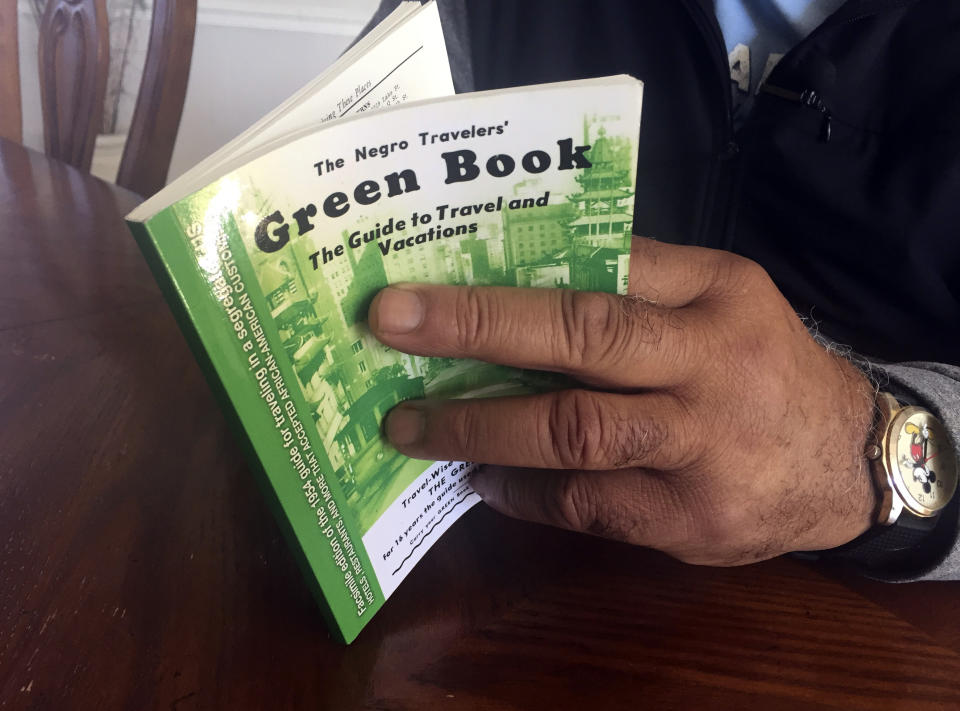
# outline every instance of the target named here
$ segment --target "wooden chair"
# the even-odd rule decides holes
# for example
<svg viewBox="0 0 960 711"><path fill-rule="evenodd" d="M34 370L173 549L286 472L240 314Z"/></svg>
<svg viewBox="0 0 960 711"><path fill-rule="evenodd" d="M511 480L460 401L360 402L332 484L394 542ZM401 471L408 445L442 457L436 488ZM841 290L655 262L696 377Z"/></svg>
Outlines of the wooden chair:
<svg viewBox="0 0 960 711"><path fill-rule="evenodd" d="M39 48L39 74L46 154L87 171L91 166L95 138L102 124L103 104L109 66L109 35L105 0L48 0L41 22ZM144 71L124 153L118 171L117 183L142 195L150 195L164 186L183 107L193 48L197 0L154 0L152 25ZM22 141L16 0L0 0L0 136Z"/></svg>

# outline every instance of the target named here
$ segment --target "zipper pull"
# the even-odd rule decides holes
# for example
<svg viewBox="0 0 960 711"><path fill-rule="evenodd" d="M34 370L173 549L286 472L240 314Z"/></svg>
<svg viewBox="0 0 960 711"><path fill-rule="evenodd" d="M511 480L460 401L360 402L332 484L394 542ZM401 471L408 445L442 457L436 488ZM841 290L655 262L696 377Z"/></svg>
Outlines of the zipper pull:
<svg viewBox="0 0 960 711"><path fill-rule="evenodd" d="M832 115L820 96L815 90L807 89L800 93L800 102L805 106L816 109L823 114L823 119L819 136L821 141L826 142L830 141L832 134Z"/></svg>
<svg viewBox="0 0 960 711"><path fill-rule="evenodd" d="M819 135L819 139L823 142L830 142L832 135L832 114L823 101L822 97L814 89L806 89L800 93L765 83L760 86L762 91L786 100L798 103L806 107L815 109L823 115Z"/></svg>

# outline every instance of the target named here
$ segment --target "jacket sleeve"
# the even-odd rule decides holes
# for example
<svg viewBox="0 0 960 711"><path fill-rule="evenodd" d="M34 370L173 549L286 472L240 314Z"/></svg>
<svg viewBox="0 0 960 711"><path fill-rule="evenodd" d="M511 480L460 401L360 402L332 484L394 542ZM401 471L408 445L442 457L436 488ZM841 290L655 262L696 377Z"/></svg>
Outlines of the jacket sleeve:
<svg viewBox="0 0 960 711"><path fill-rule="evenodd" d="M960 367L936 363L914 362L895 364L861 363L872 377L880 389L889 392L899 399L928 409L943 423L952 441L954 454L960 451ZM960 541L957 536L960 531L960 490L942 514L929 544L930 549L922 551L926 563L912 570L873 573L873 577L894 582L903 582L917 580L960 580Z"/></svg>

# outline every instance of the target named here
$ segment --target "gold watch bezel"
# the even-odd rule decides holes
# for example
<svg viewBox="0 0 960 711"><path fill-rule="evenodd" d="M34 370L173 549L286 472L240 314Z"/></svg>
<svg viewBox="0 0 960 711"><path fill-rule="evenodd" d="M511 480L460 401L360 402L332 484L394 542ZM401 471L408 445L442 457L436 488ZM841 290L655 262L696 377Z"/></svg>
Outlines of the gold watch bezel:
<svg viewBox="0 0 960 711"><path fill-rule="evenodd" d="M897 458L897 441L907 421L915 414L922 414L936 422L942 432L944 426L926 409L914 406L907 406L896 412L888 424L883 443L883 462L893 488L902 501L906 509L915 515L926 518L934 516L942 510L953 496L953 491L942 505L934 508L925 505L918 501L910 492L904 479L901 465ZM956 480L954 476L954 492L956 488Z"/></svg>
<svg viewBox="0 0 960 711"><path fill-rule="evenodd" d="M879 414L873 445L869 446L867 455L870 460L875 482L881 494L881 501L877 519L879 524L890 525L896 522L904 509L918 517L929 518L936 516L949 504L956 492L960 475L957 458L946 429L937 417L924 408L913 406L902 406L890 393L879 393L877 400ZM926 505L917 500L909 490L901 464L897 459L899 439L908 421L917 414L926 418L946 443L943 453L952 458L952 488L939 506L934 507Z"/></svg>

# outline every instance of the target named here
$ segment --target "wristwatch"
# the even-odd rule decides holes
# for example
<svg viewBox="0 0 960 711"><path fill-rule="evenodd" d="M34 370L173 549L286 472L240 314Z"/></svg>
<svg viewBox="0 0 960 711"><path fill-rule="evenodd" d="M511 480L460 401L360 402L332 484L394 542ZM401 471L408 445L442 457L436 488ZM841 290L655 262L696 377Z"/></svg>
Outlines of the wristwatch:
<svg viewBox="0 0 960 711"><path fill-rule="evenodd" d="M870 461L873 477L882 497L877 523L881 525L895 525L904 513L932 521L946 507L957 489L958 475L956 456L945 429L938 419L925 409L913 406L903 407L891 394L881 392L877 399L878 415L876 428L865 452Z"/></svg>
<svg viewBox="0 0 960 711"><path fill-rule="evenodd" d="M902 404L889 393L882 392L878 394L876 425L868 440L865 454L869 462L872 476L880 497L875 526L863 535L829 553L826 557L852 560L868 568L886 567L907 562L919 544L932 534L941 513L954 497L958 482L958 465L956 453L946 430L940 421L924 408Z"/></svg>

